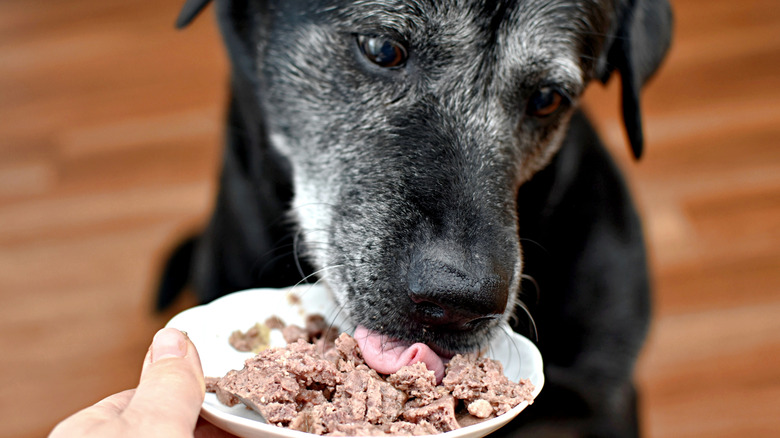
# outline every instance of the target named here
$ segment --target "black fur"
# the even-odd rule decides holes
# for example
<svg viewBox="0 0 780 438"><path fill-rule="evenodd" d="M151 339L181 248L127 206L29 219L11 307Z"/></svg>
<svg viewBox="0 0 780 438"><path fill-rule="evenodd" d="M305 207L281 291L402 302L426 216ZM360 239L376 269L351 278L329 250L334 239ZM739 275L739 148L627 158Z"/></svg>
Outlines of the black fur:
<svg viewBox="0 0 780 438"><path fill-rule="evenodd" d="M510 319L516 331L529 335L531 324L518 307L526 306L535 320L547 383L537 402L499 435L628 437L637 435L636 394L632 382L633 363L645 337L650 311L649 285L641 224L619 173L576 103L590 79L607 80L614 70L622 76L624 118L633 153L638 158L643 148L638 91L664 59L671 33L671 15L666 0L438 1L279 1L217 0L217 14L233 66L227 141L217 205L206 231L176 252L161 286L159 305L167 304L188 280L204 302L241 288L287 286L316 271L355 322L402 339L425 342L447 351L478 349L495 331L499 321ZM386 69L368 62L355 42L355 34L392 39L408 49L409 56L402 68ZM536 117L527 110L536 93L552 88L561 94L561 108L548 117ZM209 1L189 0L176 24L186 26Z"/></svg>

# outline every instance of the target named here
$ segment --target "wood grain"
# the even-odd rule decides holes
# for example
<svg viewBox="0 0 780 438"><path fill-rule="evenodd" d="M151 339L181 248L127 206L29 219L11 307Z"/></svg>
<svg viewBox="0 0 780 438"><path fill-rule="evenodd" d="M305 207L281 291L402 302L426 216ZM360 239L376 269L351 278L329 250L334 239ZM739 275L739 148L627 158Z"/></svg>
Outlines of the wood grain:
<svg viewBox="0 0 780 438"><path fill-rule="evenodd" d="M227 68L213 17L208 13L183 33L172 28L180 1L3 0L0 5L0 304L0 437L43 437L57 421L111 393L134 386L151 335L172 315L151 314L152 290L166 247L201 224L211 206L220 154ZM771 437L780 433L780 110L780 9L775 0L673 0L677 18L674 46L666 63L643 96L647 150L639 164L630 159L619 120L617 84L590 87L584 102L618 162L624 168L645 219L655 281L655 320L637 372L642 391L643 428L647 437ZM187 296L177 303L178 310L194 304Z"/></svg>

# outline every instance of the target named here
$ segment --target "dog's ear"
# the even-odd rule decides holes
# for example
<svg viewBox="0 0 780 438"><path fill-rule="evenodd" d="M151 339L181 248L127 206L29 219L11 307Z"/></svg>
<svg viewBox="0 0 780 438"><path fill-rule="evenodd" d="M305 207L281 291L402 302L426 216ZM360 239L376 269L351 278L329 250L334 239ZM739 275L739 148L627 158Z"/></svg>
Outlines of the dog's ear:
<svg viewBox="0 0 780 438"><path fill-rule="evenodd" d="M607 42L605 62L600 73L602 82L606 83L613 71L617 70L621 76L622 94L622 108L624 124L634 157L638 159L641 155L644 141L640 110L640 89L659 67L669 49L672 32L672 13L668 0L630 0L621 3L624 7L617 13L618 21L617 30L611 41Z"/></svg>
<svg viewBox="0 0 780 438"><path fill-rule="evenodd" d="M229 56L237 72L244 75L244 78L250 81L254 81L254 75L252 49L252 45L249 39L252 26L245 23L255 19L261 6L258 0L231 0L229 1L219 1L215 2L217 20L227 48ZM180 29L189 25L213 0L186 0L176 20L176 27ZM235 24L241 20L241 25Z"/></svg>
<svg viewBox="0 0 780 438"><path fill-rule="evenodd" d="M211 1L212 0L186 0L186 1L176 20L176 27L180 29L185 27L190 24Z"/></svg>

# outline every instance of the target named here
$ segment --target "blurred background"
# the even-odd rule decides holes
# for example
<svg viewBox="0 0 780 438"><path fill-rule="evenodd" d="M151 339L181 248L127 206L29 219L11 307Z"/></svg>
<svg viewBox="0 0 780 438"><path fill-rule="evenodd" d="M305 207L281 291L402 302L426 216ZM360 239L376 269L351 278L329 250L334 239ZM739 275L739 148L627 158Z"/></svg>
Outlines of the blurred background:
<svg viewBox="0 0 780 438"><path fill-rule="evenodd" d="M227 67L211 9L184 32L175 31L172 24L183 0L0 0L0 425L0 437L43 437L59 420L107 395L134 386L151 336L174 312L195 304L185 297L166 315L152 314L153 289L165 251L181 237L202 224L212 204L220 155ZM639 164L630 159L620 123L616 81L606 88L593 84L585 103L615 158L625 170L645 220L655 281L655 320L637 370L642 396L643 428L647 437L772 437L780 435L780 39L780 3L776 0L672 0L676 15L676 35L668 61L643 95L647 152Z"/></svg>

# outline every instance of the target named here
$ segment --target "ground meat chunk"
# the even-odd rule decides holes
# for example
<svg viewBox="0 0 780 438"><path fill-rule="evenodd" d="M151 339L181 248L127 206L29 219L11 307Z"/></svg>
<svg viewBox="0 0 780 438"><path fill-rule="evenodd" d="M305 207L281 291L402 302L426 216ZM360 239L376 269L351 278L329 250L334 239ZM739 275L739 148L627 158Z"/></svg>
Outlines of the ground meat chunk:
<svg viewBox="0 0 780 438"><path fill-rule="evenodd" d="M333 354L337 355L341 362L340 368L348 363L353 367L364 364L364 361L357 342L353 337L343 332L335 341L335 350Z"/></svg>
<svg viewBox="0 0 780 438"><path fill-rule="evenodd" d="M218 383L221 378L215 377L208 377L208 376L204 378L205 388L206 392L216 392L217 386Z"/></svg>
<svg viewBox="0 0 780 438"><path fill-rule="evenodd" d="M345 374L343 385L337 387L332 403L336 409L327 420L340 424L352 423L366 421L375 424L391 423L399 417L407 397L404 393L385 381L374 371L364 365L360 365L354 370Z"/></svg>
<svg viewBox="0 0 780 438"><path fill-rule="evenodd" d="M224 387L221 383L224 379L224 381L228 382L235 378L235 375L239 372L235 370L231 370L222 378L216 383L214 390L219 401L227 406L233 406L242 402L235 395Z"/></svg>
<svg viewBox="0 0 780 438"><path fill-rule="evenodd" d="M272 316L267 319L264 323L269 329L274 330L282 330L286 325L284 321L280 318L277 316Z"/></svg>
<svg viewBox="0 0 780 438"><path fill-rule="evenodd" d="M501 415L524 401L532 401L533 385L527 380L522 380L518 383L511 382L503 373L503 369L500 363L486 358L479 358L474 355L457 355L448 364L446 374L442 382L443 386L455 397L465 401L467 405L480 399L488 402L491 406L495 415ZM480 412L485 413L485 405L481 404Z"/></svg>
<svg viewBox="0 0 780 438"><path fill-rule="evenodd" d="M467 404L467 411L472 415L478 418L484 419L490 417L493 413L493 408L490 403L486 400L482 399L478 399Z"/></svg>
<svg viewBox="0 0 780 438"><path fill-rule="evenodd" d="M317 314L307 315L305 321L305 329L310 339L315 339L319 338L328 327L328 323L327 323L322 315Z"/></svg>
<svg viewBox="0 0 780 438"><path fill-rule="evenodd" d="M452 395L446 395L428 404L417 407L407 406L403 413L403 418L408 421L415 423L419 423L420 421L424 420L432 424L436 429L444 432L458 429L460 427L457 421L455 411L457 405L457 401Z"/></svg>
<svg viewBox="0 0 780 438"><path fill-rule="evenodd" d="M252 352L257 353L268 347L270 340L270 328L265 324L257 323L245 332L238 330L232 332L229 338L229 342L236 350L246 352Z"/></svg>
<svg viewBox="0 0 780 438"><path fill-rule="evenodd" d="M373 424L363 422L365 423L352 423L339 425L337 430L327 434L329 436L380 436L386 434L384 428Z"/></svg>
<svg viewBox="0 0 780 438"><path fill-rule="evenodd" d="M305 329L299 326L295 325L288 325L282 329L282 333L283 337L288 344L292 344L299 340L308 341L309 337Z"/></svg>
<svg viewBox="0 0 780 438"><path fill-rule="evenodd" d="M310 386L314 384L319 384L329 386L334 386L342 382L343 376L333 364L323 358L322 354L318 352L315 345L299 340L293 344L289 344L286 350L280 349L281 353L277 361L283 370L295 375L300 382L305 386Z"/></svg>
<svg viewBox="0 0 780 438"><path fill-rule="evenodd" d="M323 435L329 431L325 426L323 420L323 414L329 405L326 401L322 404L309 406L302 410L288 426L291 429L319 435Z"/></svg>
<svg viewBox="0 0 780 438"><path fill-rule="evenodd" d="M222 401L220 394L229 394L234 399L228 399L231 403L236 399L260 413L269 423L287 425L296 417L301 407L314 402L326 400L324 394L317 395L315 391L318 387L333 388L342 381L342 375L334 364L316 355L315 346L300 340L286 348L274 348L266 350L247 360L243 369L239 371L231 371L217 383L217 396Z"/></svg>
<svg viewBox="0 0 780 438"><path fill-rule="evenodd" d="M340 334L340 330L338 328L331 326L329 326L321 333L320 338L329 342L334 342L338 338Z"/></svg>
<svg viewBox="0 0 780 438"><path fill-rule="evenodd" d="M403 421L397 421L390 425L385 431L390 435L409 435L416 436L437 434L441 432L433 425L425 420L422 420L418 423L414 423Z"/></svg>
<svg viewBox="0 0 780 438"><path fill-rule="evenodd" d="M336 337L322 319L308 318L306 330L293 325L285 326L282 333L291 342L284 348L270 348L245 361L243 370L231 370L220 379L206 378L207 391L215 392L219 401L229 406L241 403L260 413L269 423L319 435L341 436L396 435L427 435L452 430L502 414L523 401L532 399L532 385L528 382L513 383L504 376L500 363L473 355L457 355L450 361L442 385L436 385L436 377L422 362L407 366L388 376L381 375L366 366L356 340L344 332Z"/></svg>
<svg viewBox="0 0 780 438"><path fill-rule="evenodd" d="M424 363L420 362L412 365L403 367L397 372L387 377L387 381L397 388L406 391L412 397L416 399L422 404L427 404L439 397L440 395L436 389L436 378L434 372L428 370Z"/></svg>

